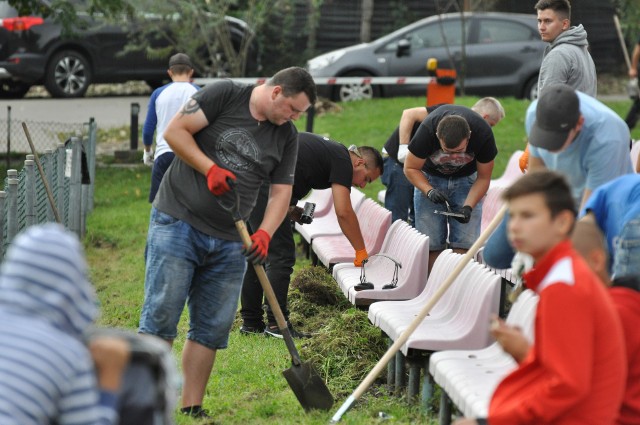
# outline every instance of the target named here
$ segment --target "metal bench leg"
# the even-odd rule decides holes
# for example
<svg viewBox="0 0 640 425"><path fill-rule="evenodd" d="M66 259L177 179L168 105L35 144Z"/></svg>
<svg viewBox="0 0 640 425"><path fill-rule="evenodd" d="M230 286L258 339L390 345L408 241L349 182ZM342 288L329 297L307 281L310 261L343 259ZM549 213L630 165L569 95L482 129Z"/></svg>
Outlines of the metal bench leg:
<svg viewBox="0 0 640 425"><path fill-rule="evenodd" d="M401 351L398 351L395 356L395 395L400 395L404 388L405 384L405 360L404 356Z"/></svg>
<svg viewBox="0 0 640 425"><path fill-rule="evenodd" d="M395 358L387 363L387 384L390 392L394 390L395 380ZM388 338L388 345L390 348L393 344L393 340L390 338Z"/></svg>
<svg viewBox="0 0 640 425"><path fill-rule="evenodd" d="M409 368L408 393L407 395L410 402L415 401L420 392L420 379L421 369L422 363L420 358L414 358L409 360Z"/></svg>
<svg viewBox="0 0 640 425"><path fill-rule="evenodd" d="M439 425L451 425L451 401L446 393L443 388L441 391L440 405L439 418Z"/></svg>
<svg viewBox="0 0 640 425"><path fill-rule="evenodd" d="M428 370L429 359L427 358L425 365L425 372L423 380L422 391L422 398L421 400L423 408L425 412L431 412L431 400L434 395L434 382Z"/></svg>

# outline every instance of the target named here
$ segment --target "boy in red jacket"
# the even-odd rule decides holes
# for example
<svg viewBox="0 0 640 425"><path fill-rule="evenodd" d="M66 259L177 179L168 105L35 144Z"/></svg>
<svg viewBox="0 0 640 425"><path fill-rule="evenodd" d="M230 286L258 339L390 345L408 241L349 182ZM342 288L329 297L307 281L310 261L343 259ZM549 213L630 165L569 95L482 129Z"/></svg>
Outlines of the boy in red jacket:
<svg viewBox="0 0 640 425"><path fill-rule="evenodd" d="M455 425L487 424L496 425L542 424L567 425L606 425L614 423L623 397L626 381L626 361L622 328L618 315L605 287L578 253L573 249L569 237L575 222L575 211L569 186L562 175L551 171L536 171L524 176L503 193L511 215L508 227L509 239L515 250L531 255L535 261L533 269L523 275L524 285L539 294L535 325L535 342L518 362L518 368L504 378L493 393L488 418L458 420ZM501 321L494 332L499 342L502 328L508 333L508 325Z"/></svg>

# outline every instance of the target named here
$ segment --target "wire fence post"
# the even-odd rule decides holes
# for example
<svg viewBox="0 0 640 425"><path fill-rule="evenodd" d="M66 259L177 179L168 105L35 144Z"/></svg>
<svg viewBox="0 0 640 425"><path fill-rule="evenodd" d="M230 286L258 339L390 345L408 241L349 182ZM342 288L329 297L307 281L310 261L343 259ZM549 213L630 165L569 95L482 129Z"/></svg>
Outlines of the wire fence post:
<svg viewBox="0 0 640 425"><path fill-rule="evenodd" d="M7 106L7 142L6 163L6 170L10 169L11 163L10 165L11 143L11 106Z"/></svg>
<svg viewBox="0 0 640 425"><path fill-rule="evenodd" d="M65 177L66 155L66 150L64 144L59 143L56 150L57 157L55 174L56 180L56 191L57 195L56 200L56 205L62 221L63 226L67 224L67 212L65 200Z"/></svg>
<svg viewBox="0 0 640 425"><path fill-rule="evenodd" d="M79 138L75 136L71 138L71 166L69 172L70 176L69 207L69 229L81 237L81 220L82 198L81 169L81 143Z"/></svg>
<svg viewBox="0 0 640 425"><path fill-rule="evenodd" d="M4 260L4 244L3 242L5 239L4 231L6 219L5 212L5 206L7 194L5 191L0 191L0 261Z"/></svg>
<svg viewBox="0 0 640 425"><path fill-rule="evenodd" d="M36 223L35 204L36 187L35 174L35 163L33 159L33 155L27 155L27 159L24 161L24 165L26 177L25 192L24 194L25 200L26 226L31 226Z"/></svg>
<svg viewBox="0 0 640 425"><path fill-rule="evenodd" d="M8 198L7 235L7 242L10 242L16 235L18 231L18 185L19 181L17 178L17 170L7 170L8 182Z"/></svg>

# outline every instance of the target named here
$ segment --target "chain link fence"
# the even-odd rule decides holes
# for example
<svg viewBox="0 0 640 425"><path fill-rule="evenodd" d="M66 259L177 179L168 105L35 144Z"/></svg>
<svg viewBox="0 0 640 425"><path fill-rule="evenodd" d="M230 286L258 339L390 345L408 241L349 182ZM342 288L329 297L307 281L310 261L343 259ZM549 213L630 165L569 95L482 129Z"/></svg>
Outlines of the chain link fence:
<svg viewBox="0 0 640 425"><path fill-rule="evenodd" d="M49 221L58 221L77 234L81 239L84 235L87 215L93 208L95 168L96 137L97 127L92 119L89 123L73 124L38 122L28 122L27 126L37 154L27 154L21 169L8 169L0 197L0 258L3 258L8 246L16 234L28 226ZM7 143L5 152L14 155L31 151L27 138L23 133L23 143L19 144ZM4 130L7 138L18 128L23 131L21 123L0 120L0 131Z"/></svg>

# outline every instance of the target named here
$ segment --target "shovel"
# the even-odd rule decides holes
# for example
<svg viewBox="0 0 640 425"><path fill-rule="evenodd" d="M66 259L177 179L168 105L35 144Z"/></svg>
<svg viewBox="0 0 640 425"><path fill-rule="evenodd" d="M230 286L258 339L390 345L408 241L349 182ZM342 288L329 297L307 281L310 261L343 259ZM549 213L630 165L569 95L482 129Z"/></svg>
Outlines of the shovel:
<svg viewBox="0 0 640 425"><path fill-rule="evenodd" d="M302 362L295 345L285 318L263 266L259 264L253 264L254 268L270 307L275 317L279 329L282 334L292 360L292 366L282 372L284 376L303 408L307 411L314 409L329 410L333 405L334 401L333 397L322 379L311 364ZM236 192L236 204L232 211L235 224L244 245L249 248L252 243L244 221L240 216L238 195Z"/></svg>

